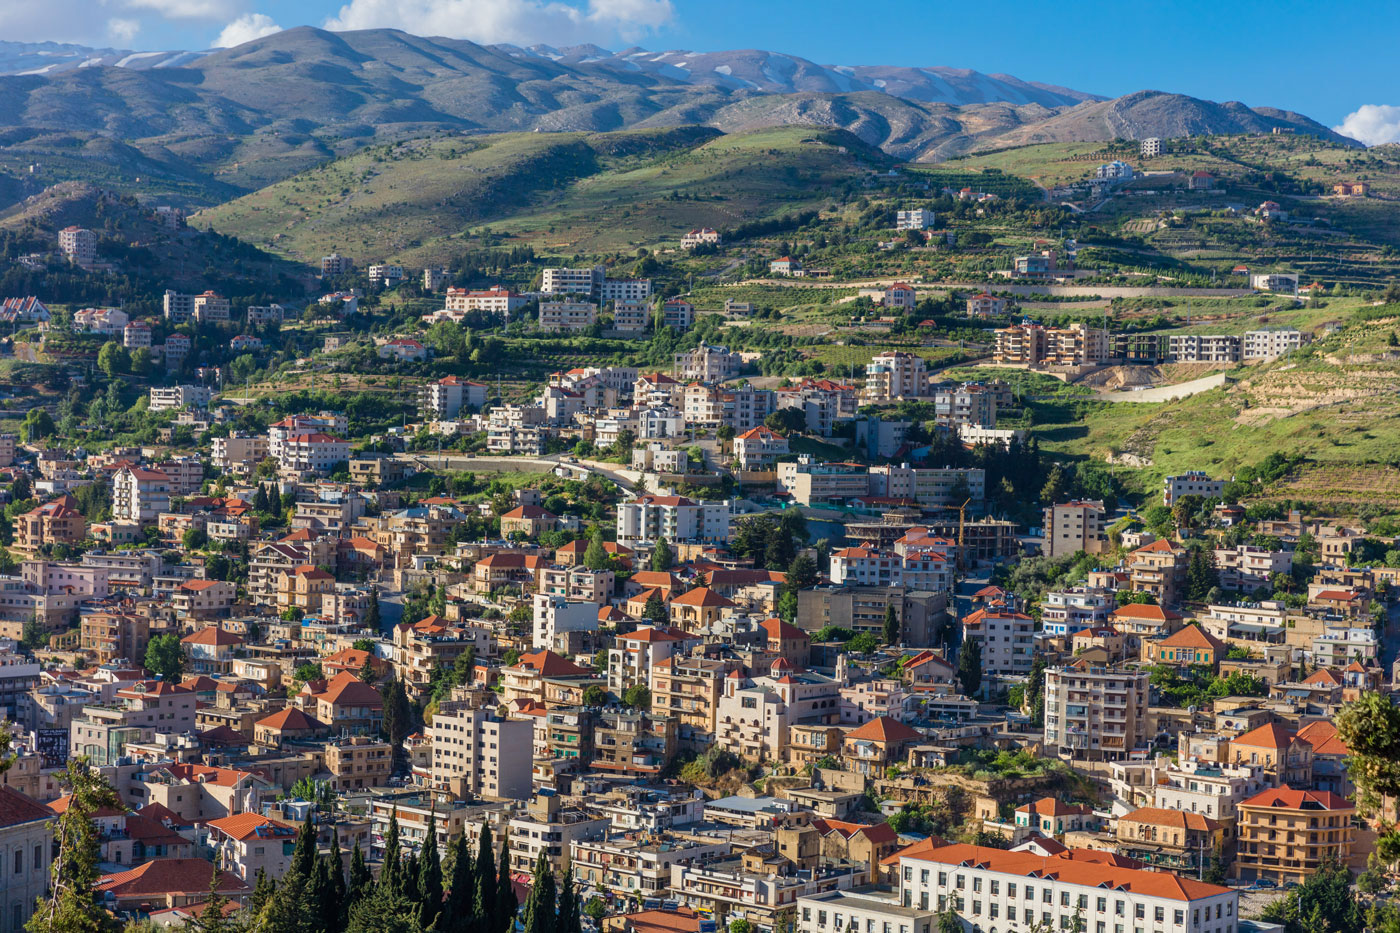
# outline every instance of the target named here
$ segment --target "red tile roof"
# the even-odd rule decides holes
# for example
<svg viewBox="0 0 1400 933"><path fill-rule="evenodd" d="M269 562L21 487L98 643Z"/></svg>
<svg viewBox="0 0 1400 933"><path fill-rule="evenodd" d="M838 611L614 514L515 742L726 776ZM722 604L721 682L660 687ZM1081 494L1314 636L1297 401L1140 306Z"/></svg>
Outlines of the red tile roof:
<svg viewBox="0 0 1400 933"><path fill-rule="evenodd" d="M199 631L186 636L180 640L185 644L195 644L213 646L232 646L244 644L244 640L236 634L228 632L217 626L207 626Z"/></svg>
<svg viewBox="0 0 1400 933"><path fill-rule="evenodd" d="M698 587L679 596L672 600L672 606L689 606L707 608L733 608L736 604L711 589L704 587Z"/></svg>
<svg viewBox="0 0 1400 933"><path fill-rule="evenodd" d="M1346 799L1330 791L1295 789L1285 785L1275 789L1268 789L1240 803L1239 806L1261 807L1296 810L1300 809L1355 810L1355 805Z"/></svg>
<svg viewBox="0 0 1400 933"><path fill-rule="evenodd" d="M169 894L204 894L208 892L215 865L198 858L165 858L145 863L132 869L100 877L94 887L97 892L110 893L121 899L161 896ZM225 895L242 895L250 892L251 888L234 874L220 870L218 890Z"/></svg>
<svg viewBox="0 0 1400 933"><path fill-rule="evenodd" d="M544 650L536 653L521 655L517 667L527 668L547 677L556 676L589 676L592 672L581 667L552 651Z"/></svg>
<svg viewBox="0 0 1400 933"><path fill-rule="evenodd" d="M846 733L843 738L888 743L906 741L914 741L924 738L923 734L888 716L882 716Z"/></svg>
<svg viewBox="0 0 1400 933"><path fill-rule="evenodd" d="M255 836L268 839L279 838L291 838L297 836L297 830L289 824L268 818L256 813L243 813L208 821L207 825L222 832L238 842Z"/></svg>
<svg viewBox="0 0 1400 933"><path fill-rule="evenodd" d="M1230 741L1232 745L1278 749L1285 748L1295 740L1295 734L1277 723L1270 723L1258 727Z"/></svg>

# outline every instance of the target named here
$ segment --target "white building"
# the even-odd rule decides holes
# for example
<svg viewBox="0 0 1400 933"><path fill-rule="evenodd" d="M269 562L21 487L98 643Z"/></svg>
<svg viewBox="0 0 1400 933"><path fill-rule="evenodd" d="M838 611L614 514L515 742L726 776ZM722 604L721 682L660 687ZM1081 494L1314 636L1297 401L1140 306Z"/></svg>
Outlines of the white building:
<svg viewBox="0 0 1400 933"><path fill-rule="evenodd" d="M1156 137L1150 137L1140 141L1140 155L1144 158L1149 158L1159 156L1162 148L1161 143L1161 139Z"/></svg>
<svg viewBox="0 0 1400 933"><path fill-rule="evenodd" d="M721 235L717 230L706 228L701 228L689 231L682 236L680 243L681 249L692 249L701 245L719 245L721 241Z"/></svg>
<svg viewBox="0 0 1400 933"><path fill-rule="evenodd" d="M491 711L449 702L441 706L426 729L432 750L432 783L435 790L447 792L462 798L470 796L518 800L530 797L535 723L527 720L500 719Z"/></svg>
<svg viewBox="0 0 1400 933"><path fill-rule="evenodd" d="M594 602L570 602L562 597L537 593L533 598L533 630L532 647L536 650L556 650L556 640L559 635L571 632L594 632L598 631L600 603Z"/></svg>
<svg viewBox="0 0 1400 933"><path fill-rule="evenodd" d="M279 304L274 303L267 306L248 306L247 311L247 321L249 325L282 324L285 318L285 309Z"/></svg>
<svg viewBox="0 0 1400 933"><path fill-rule="evenodd" d="M129 316L123 311L116 308L86 308L74 313L74 331L106 335L121 335L129 322Z"/></svg>
<svg viewBox="0 0 1400 933"><path fill-rule="evenodd" d="M1120 160L1116 160L1098 166L1095 171L1095 178L1099 180L1114 181L1128 181L1134 177L1134 171L1130 165Z"/></svg>
<svg viewBox="0 0 1400 933"><path fill-rule="evenodd" d="M1242 355L1244 359L1270 359L1280 357L1299 349L1311 341L1311 336L1293 328L1270 328L1248 331L1244 334Z"/></svg>
<svg viewBox="0 0 1400 933"><path fill-rule="evenodd" d="M208 408L212 395L210 387L198 385L180 385L171 387L151 387L149 391L149 410L154 412L185 408Z"/></svg>
<svg viewBox="0 0 1400 933"><path fill-rule="evenodd" d="M749 471L771 469L779 456L785 456L790 452L787 438L762 425L760 425L734 437L734 452L741 470Z"/></svg>
<svg viewBox="0 0 1400 933"><path fill-rule="evenodd" d="M382 263L370 265L368 272L368 277L371 285L377 287L381 286L387 288L396 286L404 280L405 274L403 267L399 264Z"/></svg>
<svg viewBox="0 0 1400 933"><path fill-rule="evenodd" d="M68 261L73 264L85 269L89 268L96 262L96 234L91 230L75 226L70 226L60 231L58 237L59 247Z"/></svg>
<svg viewBox="0 0 1400 933"><path fill-rule="evenodd" d="M1253 289L1262 291L1275 292L1296 295L1298 291L1299 281L1299 275L1295 273L1262 273L1250 275L1250 284Z"/></svg>
<svg viewBox="0 0 1400 933"><path fill-rule="evenodd" d="M464 408L482 409L486 402L487 388L485 384L462 379L456 376L449 376L423 386L419 393L420 410L425 417L439 421L454 420Z"/></svg>
<svg viewBox="0 0 1400 933"><path fill-rule="evenodd" d="M597 305L583 302L542 302L539 307L539 326L542 330L558 332L577 332L589 329L597 322Z"/></svg>
<svg viewBox="0 0 1400 933"><path fill-rule="evenodd" d="M427 360L429 353L427 349L420 341L409 338L396 338L379 345L375 350L379 359L392 359L399 362L414 362Z"/></svg>
<svg viewBox="0 0 1400 933"><path fill-rule="evenodd" d="M729 537L730 508L727 502L715 503L699 502L684 497L645 495L618 505L616 540L620 545L636 548L648 548L660 541L698 543L722 543Z"/></svg>
<svg viewBox="0 0 1400 933"><path fill-rule="evenodd" d="M124 467L117 471L112 480L113 510L113 520L117 522L148 524L155 521L160 513L170 511L170 480L163 472L138 468Z"/></svg>
<svg viewBox="0 0 1400 933"><path fill-rule="evenodd" d="M481 311L506 317L512 312L528 303L529 298L499 285L490 288L477 290L449 287L446 294L445 309L454 312L464 312Z"/></svg>
<svg viewBox="0 0 1400 933"><path fill-rule="evenodd" d="M301 432L289 435L280 442L276 456L282 470L293 473L315 472L326 473L335 465L347 460L349 452L349 442L322 432Z"/></svg>
<svg viewBox="0 0 1400 933"><path fill-rule="evenodd" d="M896 230L912 230L921 231L933 227L936 222L936 215L934 211L921 208L898 211L896 217Z"/></svg>
<svg viewBox="0 0 1400 933"><path fill-rule="evenodd" d="M599 289L599 298L603 301L644 301L650 299L652 292L652 282L647 279L614 280L605 278L602 282Z"/></svg>
<svg viewBox="0 0 1400 933"><path fill-rule="evenodd" d="M129 349L151 348L152 343L152 331L150 325L143 321L135 321L127 324L122 333L124 348Z"/></svg>
<svg viewBox="0 0 1400 933"><path fill-rule="evenodd" d="M962 619L963 651L970 642L977 642L981 650L981 666L985 675L1024 675L1031 670L1035 627L1035 620L1028 615L1005 608L992 607L977 610Z"/></svg>
<svg viewBox="0 0 1400 933"><path fill-rule="evenodd" d="M1212 480L1203 471L1190 471L1180 475L1165 477L1163 483L1163 503L1169 508L1184 495L1194 495L1206 498L1220 498L1225 484L1225 480Z"/></svg>
<svg viewBox="0 0 1400 933"><path fill-rule="evenodd" d="M544 268L542 275L541 293L545 295L570 295L594 298L599 297L605 277L604 267L596 266L588 269Z"/></svg>

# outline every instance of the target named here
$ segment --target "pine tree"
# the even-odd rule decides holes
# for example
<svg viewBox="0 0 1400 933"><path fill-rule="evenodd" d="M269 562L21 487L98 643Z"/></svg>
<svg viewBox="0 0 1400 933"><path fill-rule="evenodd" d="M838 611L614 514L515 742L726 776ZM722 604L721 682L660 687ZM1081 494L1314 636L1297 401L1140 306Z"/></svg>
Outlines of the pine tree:
<svg viewBox="0 0 1400 933"><path fill-rule="evenodd" d="M388 827L385 834L385 855L377 886L386 888L395 894L400 893L403 884L402 873L402 865L399 840L400 832L397 817L397 809L393 807Z"/></svg>
<svg viewBox="0 0 1400 933"><path fill-rule="evenodd" d="M981 653L980 642L973 638L966 638L959 650L957 674L964 696L973 697L980 688L982 682Z"/></svg>
<svg viewBox="0 0 1400 933"><path fill-rule="evenodd" d="M443 915L446 922L446 933L469 933L476 918L476 876L470 848L464 832L453 838L449 859L451 863L448 896L443 908Z"/></svg>
<svg viewBox="0 0 1400 933"><path fill-rule="evenodd" d="M216 865L212 870L209 896L193 927L197 933L233 933L235 928L225 915L224 910L229 901L219 892L220 873Z"/></svg>
<svg viewBox="0 0 1400 933"><path fill-rule="evenodd" d="M314 825L309 819L301 825L297 836L288 873L288 880L294 875L299 876L303 882L309 882L313 874L317 855L316 838L316 830Z"/></svg>
<svg viewBox="0 0 1400 933"><path fill-rule="evenodd" d="M318 857L315 862L311 878L306 887L306 901L308 918L312 929L321 933L338 933L339 929L336 925L338 909L334 899L328 859Z"/></svg>
<svg viewBox="0 0 1400 933"><path fill-rule="evenodd" d="M884 617L882 634L884 642L888 645L894 645L900 643L900 623L893 602L888 604Z"/></svg>
<svg viewBox="0 0 1400 933"><path fill-rule="evenodd" d="M651 570L658 572L669 571L674 562L674 556L669 544L665 539L661 538L657 542L654 548L651 559Z"/></svg>
<svg viewBox="0 0 1400 933"><path fill-rule="evenodd" d="M503 836L496 875L495 910L494 920L497 925L495 930L501 933L509 933L513 930L519 905L511 878L507 841Z"/></svg>
<svg viewBox="0 0 1400 933"><path fill-rule="evenodd" d="M544 851L540 852L535 869L533 880L526 902L524 923L525 933L560 933L557 922L557 894L553 871Z"/></svg>
<svg viewBox="0 0 1400 933"><path fill-rule="evenodd" d="M90 768L84 756L69 761L58 780L69 792L68 806L52 826L58 849L52 863L50 895L39 902L26 928L29 933L105 933L109 924L109 916L100 904L94 887L99 875L100 844L97 825L92 817L100 808L120 808L121 803L114 789L99 773Z"/></svg>
<svg viewBox="0 0 1400 933"><path fill-rule="evenodd" d="M362 623L362 627L378 633L381 627L380 610L378 591L377 587L371 590L369 605L365 613Z"/></svg>
<svg viewBox="0 0 1400 933"><path fill-rule="evenodd" d="M356 840L351 857L346 896L346 904L347 912L358 901L370 894L374 885L373 876L366 862L358 841Z"/></svg>
<svg viewBox="0 0 1400 933"><path fill-rule="evenodd" d="M419 881L420 861L418 854L410 852L403 860L403 868L401 874L401 892L405 899L413 903L418 903L421 893Z"/></svg>
<svg viewBox="0 0 1400 933"><path fill-rule="evenodd" d="M386 738L393 747L393 766L397 770L404 758L403 743L411 728L411 709L402 681L397 678L391 678L381 687L382 711L382 729Z"/></svg>
<svg viewBox="0 0 1400 933"><path fill-rule="evenodd" d="M419 918L420 925L426 929L435 921L443 907L443 879L436 837L436 822L435 813L431 811L419 867L419 887L421 894Z"/></svg>
<svg viewBox="0 0 1400 933"><path fill-rule="evenodd" d="M253 916L259 915L275 892L276 884L267 874L264 868L260 867L257 873L254 887L248 907Z"/></svg>
<svg viewBox="0 0 1400 933"><path fill-rule="evenodd" d="M575 887L571 863L565 867L559 886L557 933L581 933L581 920L579 898Z"/></svg>
<svg viewBox="0 0 1400 933"><path fill-rule="evenodd" d="M423 933L417 921L417 912L414 905L399 892L388 885L381 883L373 887L372 891L358 901L351 910L346 928L346 933Z"/></svg>
<svg viewBox="0 0 1400 933"><path fill-rule="evenodd" d="M326 858L330 883L330 902L333 909L334 922L329 927L336 931L343 930L347 921L348 910L347 889L342 851L338 832L332 826L332 850Z"/></svg>

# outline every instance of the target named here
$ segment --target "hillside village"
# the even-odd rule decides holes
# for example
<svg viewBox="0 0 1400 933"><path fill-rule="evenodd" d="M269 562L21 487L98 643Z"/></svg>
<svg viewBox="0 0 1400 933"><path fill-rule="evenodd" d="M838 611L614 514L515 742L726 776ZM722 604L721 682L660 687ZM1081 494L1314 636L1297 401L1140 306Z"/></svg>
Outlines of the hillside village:
<svg viewBox="0 0 1400 933"><path fill-rule="evenodd" d="M3 233L0 369L0 687L13 759L0 777L0 928L17 932L42 908L70 833L93 851L90 910L127 929L484 931L544 933L925 933L1033 931L1209 933L1393 930L1400 714L1391 697L1400 672L1400 511L1391 419L1400 314L1390 251L1337 220L1332 261L1289 261L1280 245L1313 236L1338 202L1393 196L1359 178L1276 202L1242 176L1172 170L1170 198L1223 205L1198 214L1156 207L1112 223L1200 224L1218 250L1183 261L1101 227L1119 202L1164 196L1134 185L1154 159L1207 157L1203 142L1153 140L1068 153L1080 176L1046 186L984 166L941 190L910 169L864 167L838 209L679 225L645 247L554 255L520 215L494 231L474 229L451 259L415 265L416 251L279 256L245 245L202 281L196 256L233 247L176 208L98 197L128 225L29 219ZM179 248L181 279L148 276L149 251Z"/></svg>

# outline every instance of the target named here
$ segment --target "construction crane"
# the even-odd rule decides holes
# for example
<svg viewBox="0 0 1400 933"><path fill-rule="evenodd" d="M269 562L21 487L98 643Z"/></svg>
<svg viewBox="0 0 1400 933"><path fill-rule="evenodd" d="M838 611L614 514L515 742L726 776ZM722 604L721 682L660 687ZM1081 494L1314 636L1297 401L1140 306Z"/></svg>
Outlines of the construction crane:
<svg viewBox="0 0 1400 933"><path fill-rule="evenodd" d="M965 526L966 508L972 499L969 497L958 507L959 515L957 566L959 571L965 570Z"/></svg>

